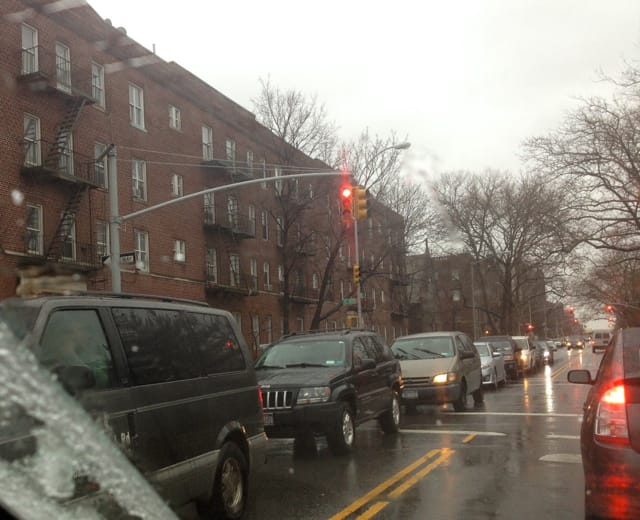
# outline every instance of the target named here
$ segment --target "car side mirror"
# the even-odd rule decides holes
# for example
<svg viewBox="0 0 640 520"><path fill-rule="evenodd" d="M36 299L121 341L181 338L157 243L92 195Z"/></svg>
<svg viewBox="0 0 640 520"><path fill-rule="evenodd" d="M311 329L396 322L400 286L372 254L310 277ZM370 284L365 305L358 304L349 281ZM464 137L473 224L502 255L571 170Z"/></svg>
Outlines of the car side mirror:
<svg viewBox="0 0 640 520"><path fill-rule="evenodd" d="M75 365L73 366L61 366L54 370L54 371L62 385L69 394L74 395L82 391L96 386L96 380L93 373L89 367L81 365Z"/></svg>
<svg viewBox="0 0 640 520"><path fill-rule="evenodd" d="M366 359L362 359L360 365L358 369L360 371L371 370L376 368L376 364L375 360L368 358L364 358Z"/></svg>
<svg viewBox="0 0 640 520"><path fill-rule="evenodd" d="M475 357L475 355L473 352L467 351L459 351L459 359L463 360L466 359L471 359Z"/></svg>
<svg viewBox="0 0 640 520"><path fill-rule="evenodd" d="M595 380L592 380L589 370L583 369L577 369L575 370L570 370L567 375L567 380L572 383L579 384L586 384L593 385Z"/></svg>

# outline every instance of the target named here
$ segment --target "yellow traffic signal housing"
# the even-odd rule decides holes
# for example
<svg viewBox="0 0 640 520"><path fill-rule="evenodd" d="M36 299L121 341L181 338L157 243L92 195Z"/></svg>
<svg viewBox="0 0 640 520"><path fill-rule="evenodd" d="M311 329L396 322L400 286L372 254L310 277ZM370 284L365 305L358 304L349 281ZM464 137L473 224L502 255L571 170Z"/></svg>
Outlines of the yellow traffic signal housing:
<svg viewBox="0 0 640 520"><path fill-rule="evenodd" d="M368 190L361 186L358 186L353 189L354 203L354 212L356 220L360 220L366 218L368 213Z"/></svg>
<svg viewBox="0 0 640 520"><path fill-rule="evenodd" d="M357 286L360 282L360 269L359 265L355 264L353 266L353 283Z"/></svg>

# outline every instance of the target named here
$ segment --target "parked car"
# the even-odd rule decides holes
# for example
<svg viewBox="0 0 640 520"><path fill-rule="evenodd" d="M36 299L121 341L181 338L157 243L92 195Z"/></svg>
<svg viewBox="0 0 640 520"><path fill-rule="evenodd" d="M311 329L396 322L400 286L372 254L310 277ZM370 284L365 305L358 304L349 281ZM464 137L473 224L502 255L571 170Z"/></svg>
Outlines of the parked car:
<svg viewBox="0 0 640 520"><path fill-rule="evenodd" d="M594 353L598 350L605 350L609 344L611 337L611 333L608 329L606 330L594 330L592 336L591 343L592 352Z"/></svg>
<svg viewBox="0 0 640 520"><path fill-rule="evenodd" d="M595 378L586 370L570 370L567 379L573 383L592 385L585 403L580 438L582 459L585 481L585 518L640 519L640 328L631 328L618 331L604 355Z"/></svg>
<svg viewBox="0 0 640 520"><path fill-rule="evenodd" d="M555 353L557 349L553 341L546 341L541 345L542 357L542 363L548 365L553 365L555 361Z"/></svg>
<svg viewBox="0 0 640 520"><path fill-rule="evenodd" d="M276 438L293 438L305 444L312 435L325 435L330 449L336 455L346 454L353 449L356 438L356 426L368 420L377 419L385 433L394 434L400 429L402 380L399 363L381 337L371 331L348 329L339 331L299 333L284 337L268 347L255 364L265 410L265 429L268 436Z"/></svg>
<svg viewBox="0 0 640 520"><path fill-rule="evenodd" d="M439 404L452 403L456 412L466 409L469 393L473 396L475 405L483 402L482 374L480 356L472 341L466 334L459 332L429 332L400 337L395 340L391 347L392 352L400 361L405 386L401 399L408 409L415 409L418 404Z"/></svg>
<svg viewBox="0 0 640 520"><path fill-rule="evenodd" d="M519 345L515 342L511 336L484 336L482 339L483 342L489 342L491 345L493 350L502 354L505 365L505 369L509 378L509 379L516 380L523 375L522 366L519 359L521 349Z"/></svg>
<svg viewBox="0 0 640 520"><path fill-rule="evenodd" d="M490 343L486 342L473 342L476 349L480 355L482 371L482 383L485 385L492 385L496 391L500 383L505 384L507 376L505 368L503 355L499 351L494 351Z"/></svg>
<svg viewBox="0 0 640 520"><path fill-rule="evenodd" d="M230 518L238 518L244 511L251 470L265 457L267 439L264 430L261 403L251 356L241 332L230 314L198 303L160 298L101 293L79 295L8 299L0 302L0 320L23 337L41 365L53 373L68 392L74 396L91 415L95 416L174 510L195 501L200 509ZM26 440L34 435L37 422L24 410L22 419L12 421L13 431L0 427L0 458L14 460L32 456L37 449L37 443ZM100 492L100 485L91 485L92 475L81 472L74 475L76 490L73 499L90 498Z"/></svg>
<svg viewBox="0 0 640 520"><path fill-rule="evenodd" d="M536 356L535 347L528 336L513 336L513 339L521 349L519 358L524 374L535 371L536 367Z"/></svg>
<svg viewBox="0 0 640 520"><path fill-rule="evenodd" d="M584 349L585 341L583 337L579 336L571 336L567 338L566 344L567 350L575 349L579 349L583 350Z"/></svg>

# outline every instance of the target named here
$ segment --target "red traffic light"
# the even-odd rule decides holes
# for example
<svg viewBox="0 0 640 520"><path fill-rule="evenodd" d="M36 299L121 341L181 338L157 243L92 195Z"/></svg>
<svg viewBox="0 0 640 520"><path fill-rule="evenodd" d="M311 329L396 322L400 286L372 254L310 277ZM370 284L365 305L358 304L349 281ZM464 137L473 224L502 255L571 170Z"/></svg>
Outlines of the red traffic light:
<svg viewBox="0 0 640 520"><path fill-rule="evenodd" d="M351 186L345 186L341 188L340 193L342 199L350 199L352 196L352 190Z"/></svg>
<svg viewBox="0 0 640 520"><path fill-rule="evenodd" d="M534 326L531 324L527 324L527 331L532 331L534 330Z"/></svg>
<svg viewBox="0 0 640 520"><path fill-rule="evenodd" d="M612 313L614 310L613 306L609 304L605 305L605 311L608 313Z"/></svg>

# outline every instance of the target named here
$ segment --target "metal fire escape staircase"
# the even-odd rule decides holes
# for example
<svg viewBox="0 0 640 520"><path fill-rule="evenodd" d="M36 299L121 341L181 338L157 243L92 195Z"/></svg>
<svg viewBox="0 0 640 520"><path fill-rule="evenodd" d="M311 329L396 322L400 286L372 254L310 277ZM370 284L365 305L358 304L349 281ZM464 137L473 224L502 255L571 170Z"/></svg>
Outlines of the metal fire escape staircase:
<svg viewBox="0 0 640 520"><path fill-rule="evenodd" d="M87 102L86 97L79 96L74 98L70 105L69 110L60 124L58 128L55 140L51 145L45 160L45 167L58 172L61 168L62 160L68 149L68 144L71 137L72 131L78 121L80 113Z"/></svg>

